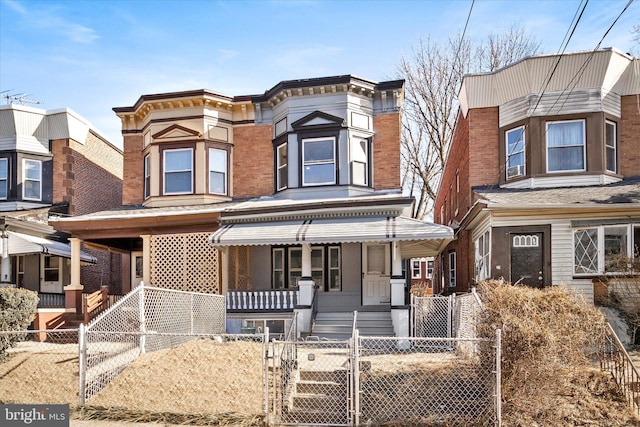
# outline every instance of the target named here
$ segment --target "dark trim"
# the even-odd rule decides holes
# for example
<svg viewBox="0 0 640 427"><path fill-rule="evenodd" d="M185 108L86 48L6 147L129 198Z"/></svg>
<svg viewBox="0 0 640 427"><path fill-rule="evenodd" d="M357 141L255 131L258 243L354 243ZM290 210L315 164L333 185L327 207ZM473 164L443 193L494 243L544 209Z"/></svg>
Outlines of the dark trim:
<svg viewBox="0 0 640 427"><path fill-rule="evenodd" d="M405 275L391 275L391 280L398 279L405 279L405 280L407 279L403 276Z"/></svg>
<svg viewBox="0 0 640 427"><path fill-rule="evenodd" d="M586 220L572 220L571 223L572 228L579 227L592 227L614 225L623 225L636 224L640 223L640 217L627 217L625 218L602 219Z"/></svg>
<svg viewBox="0 0 640 427"><path fill-rule="evenodd" d="M196 194L196 142L181 142L179 143L167 143L159 144L159 154L160 160L159 171L160 175L159 180L159 196L183 196ZM191 172L192 176L192 184L191 192L187 193L173 194L165 194L164 183L164 155L165 151L181 150L184 149L192 149L192 168Z"/></svg>
<svg viewBox="0 0 640 427"><path fill-rule="evenodd" d="M341 185L340 178L340 159L339 155L340 139L340 131L333 126L323 131L301 131L297 133L298 139L298 187L293 187L289 186L289 188L309 188L327 186L336 186ZM313 139L316 138L334 138L334 183L330 184L310 185L305 185L303 178L304 161L303 158L303 141L306 139Z"/></svg>
<svg viewBox="0 0 640 427"><path fill-rule="evenodd" d="M290 164L289 156L288 151L288 139L286 133L276 139L272 141L273 149L273 174L274 172L273 190L274 194L283 191L287 190L289 188L288 175ZM283 145L287 145L286 149L287 153L287 185L281 189L278 188L279 171L278 168L278 149Z"/></svg>
<svg viewBox="0 0 640 427"><path fill-rule="evenodd" d="M204 89L196 90L163 93L146 95L142 95L133 106L125 107L115 107L111 109L117 113L122 113L135 112L145 101L154 101L165 100L167 101L181 98L210 96L218 98L222 98L230 102L234 101L234 98L232 97Z"/></svg>
<svg viewBox="0 0 640 427"><path fill-rule="evenodd" d="M310 309L313 307L310 305L294 305L294 309Z"/></svg>
<svg viewBox="0 0 640 427"><path fill-rule="evenodd" d="M231 164L231 155L232 151L231 149L232 145L228 143L216 141L205 141L205 162L206 166L205 177L205 194L228 197L230 196L230 186ZM210 158L209 153L210 149L215 149L226 152L226 161L225 184L225 194L213 193L210 190ZM196 178L195 182L197 182Z"/></svg>
<svg viewBox="0 0 640 427"><path fill-rule="evenodd" d="M305 280L303 281L312 281L313 279L313 277L309 276L301 276L299 280L301 281Z"/></svg>
<svg viewBox="0 0 640 427"><path fill-rule="evenodd" d="M154 139L159 138L172 131L177 129L185 132L191 135L192 136L202 137L201 133L197 131L177 124L174 124L154 134L150 136Z"/></svg>
<svg viewBox="0 0 640 427"><path fill-rule="evenodd" d="M291 123L291 127L296 131L306 130L307 129L311 130L331 128L335 128L339 127L346 128L346 123L344 119L340 117L329 114L319 110L317 110ZM305 122L306 123L317 118L321 118L333 122L326 124L305 126Z"/></svg>
<svg viewBox="0 0 640 427"><path fill-rule="evenodd" d="M391 305L390 307L392 310L395 309L409 310L412 307L409 305Z"/></svg>

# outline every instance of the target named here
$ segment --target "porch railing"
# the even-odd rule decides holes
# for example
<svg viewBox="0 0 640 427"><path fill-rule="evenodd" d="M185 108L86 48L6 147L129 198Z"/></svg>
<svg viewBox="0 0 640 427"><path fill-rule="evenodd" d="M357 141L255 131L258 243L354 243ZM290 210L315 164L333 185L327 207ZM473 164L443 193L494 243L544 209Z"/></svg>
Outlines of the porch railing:
<svg viewBox="0 0 640 427"><path fill-rule="evenodd" d="M65 308L65 293L60 294L56 293L38 293L39 301L37 307L40 308Z"/></svg>
<svg viewBox="0 0 640 427"><path fill-rule="evenodd" d="M600 356L601 369L611 373L614 379L623 391L630 407L632 407L636 414L640 415L640 375L629 356L623 345L609 323L608 325L608 334L604 341Z"/></svg>
<svg viewBox="0 0 640 427"><path fill-rule="evenodd" d="M245 312L249 311L253 312L260 311L292 311L298 303L299 291L287 290L242 291L238 290L227 291L226 307L227 311L232 311Z"/></svg>

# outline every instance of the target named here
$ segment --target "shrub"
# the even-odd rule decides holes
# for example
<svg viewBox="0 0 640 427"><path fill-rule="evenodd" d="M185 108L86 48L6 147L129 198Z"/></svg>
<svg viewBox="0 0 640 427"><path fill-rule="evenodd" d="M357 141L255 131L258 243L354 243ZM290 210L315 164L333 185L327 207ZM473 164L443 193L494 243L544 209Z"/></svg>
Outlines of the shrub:
<svg viewBox="0 0 640 427"><path fill-rule="evenodd" d="M562 287L556 286L540 289L494 281L480 283L478 292L484 304L477 327L478 336L493 338L497 327L502 329L502 378L503 418L505 425L514 426L549 425L559 426L572 425L588 412L590 420L598 420L599 425L621 426L630 415L623 396L606 374L601 372L594 365L599 347L607 331L604 316L592 303ZM485 351L487 364L493 363L493 351ZM612 423L606 420L611 417L622 422Z"/></svg>
<svg viewBox="0 0 640 427"><path fill-rule="evenodd" d="M31 291L19 288L0 288L0 331L20 331L25 330L34 319L37 306L39 300L36 292ZM0 362L6 358L6 351L13 346L18 341L24 338L21 334L2 334L0 337Z"/></svg>

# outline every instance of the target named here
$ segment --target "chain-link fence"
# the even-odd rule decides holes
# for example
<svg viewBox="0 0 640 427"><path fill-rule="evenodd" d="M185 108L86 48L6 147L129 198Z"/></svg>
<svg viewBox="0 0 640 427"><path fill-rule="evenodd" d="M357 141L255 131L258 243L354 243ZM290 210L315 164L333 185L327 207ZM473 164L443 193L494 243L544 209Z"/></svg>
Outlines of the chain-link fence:
<svg viewBox="0 0 640 427"><path fill-rule="evenodd" d="M225 305L223 295L204 294L140 286L120 300L109 310L99 316L86 327L80 329L80 394L81 402L85 402L101 390L142 354L175 347L193 339L199 335L220 334L225 333Z"/></svg>
<svg viewBox="0 0 640 427"><path fill-rule="evenodd" d="M455 300L453 295L449 296L435 296L419 297L412 295L411 302L413 328L413 335L417 337L431 337L448 338L452 337L453 317L453 313Z"/></svg>
<svg viewBox="0 0 640 427"><path fill-rule="evenodd" d="M14 344L0 353L0 402L4 403L27 404L78 404L78 330L74 329L41 331L0 331L0 341L7 343L10 339Z"/></svg>

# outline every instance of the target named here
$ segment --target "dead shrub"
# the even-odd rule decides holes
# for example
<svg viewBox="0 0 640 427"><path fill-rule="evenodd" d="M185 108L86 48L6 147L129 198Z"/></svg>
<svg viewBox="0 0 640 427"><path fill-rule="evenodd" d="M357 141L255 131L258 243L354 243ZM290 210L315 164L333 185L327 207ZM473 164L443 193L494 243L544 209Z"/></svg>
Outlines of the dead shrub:
<svg viewBox="0 0 640 427"><path fill-rule="evenodd" d="M426 281L422 281L412 285L410 291L412 295L419 297L429 296L432 294L431 283Z"/></svg>
<svg viewBox="0 0 640 427"><path fill-rule="evenodd" d="M480 313L477 328L478 335L489 338L494 337L496 328L502 329L502 378L503 418L505 426L552 425L556 426L591 425L622 426L632 422L634 418L621 393L607 374L594 369L598 348L606 333L606 325L604 317L594 305L563 287L553 286L543 290L496 281L488 281L480 284L478 291L486 309ZM483 362L488 365L493 363L491 351L483 351L486 358Z"/></svg>

